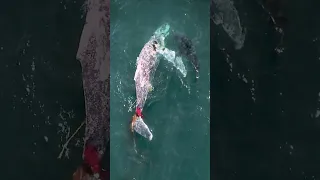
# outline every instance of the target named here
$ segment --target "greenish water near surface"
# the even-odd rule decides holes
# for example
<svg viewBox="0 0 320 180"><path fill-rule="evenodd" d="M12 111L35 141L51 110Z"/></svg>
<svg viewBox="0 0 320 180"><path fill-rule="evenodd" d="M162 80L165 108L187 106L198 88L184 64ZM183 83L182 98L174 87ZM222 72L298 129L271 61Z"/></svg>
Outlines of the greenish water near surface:
<svg viewBox="0 0 320 180"><path fill-rule="evenodd" d="M210 1L131 1L117 1L111 0L111 56L110 62L111 78L110 86L111 120L111 145L110 163L111 179L118 180L136 179L141 180L156 180L160 179L173 180L183 179L188 180L204 180L209 179L210 171L210 127L210 79L209 8ZM157 70L154 81L154 90L151 94L144 108L145 121L153 133L154 137L152 141L148 141L137 134L132 135L129 129L129 124L135 108L135 91L134 76L136 59L144 45L149 39L153 32L164 23L169 23L173 30L186 34L194 43L200 64L200 77L196 82L195 73L190 62L183 60L189 73L184 79L169 63L162 59ZM175 47L171 44L172 40L169 35L168 40L168 48L175 50Z"/></svg>

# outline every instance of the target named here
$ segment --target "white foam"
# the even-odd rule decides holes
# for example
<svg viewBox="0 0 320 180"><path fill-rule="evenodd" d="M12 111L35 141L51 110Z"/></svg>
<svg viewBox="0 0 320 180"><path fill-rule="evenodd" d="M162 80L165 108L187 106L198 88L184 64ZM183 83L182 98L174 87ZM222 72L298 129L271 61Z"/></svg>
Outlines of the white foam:
<svg viewBox="0 0 320 180"><path fill-rule="evenodd" d="M184 77L186 77L187 73L186 69L181 57L180 56L176 56L176 55L175 51L170 50L170 49L165 48L162 50L158 51L164 58L166 60L172 64L183 76Z"/></svg>

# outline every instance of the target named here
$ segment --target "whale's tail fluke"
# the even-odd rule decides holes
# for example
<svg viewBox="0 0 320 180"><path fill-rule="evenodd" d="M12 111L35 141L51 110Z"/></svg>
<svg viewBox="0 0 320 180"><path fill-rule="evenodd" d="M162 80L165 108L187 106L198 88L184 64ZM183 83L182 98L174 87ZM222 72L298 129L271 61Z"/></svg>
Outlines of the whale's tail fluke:
<svg viewBox="0 0 320 180"><path fill-rule="evenodd" d="M153 135L148 127L144 122L142 118L143 117L137 117L137 120L136 118L134 125L133 123L133 127L134 131L135 131L139 134L148 139L151 141L153 137Z"/></svg>
<svg viewBox="0 0 320 180"><path fill-rule="evenodd" d="M141 109L139 108L137 108L136 113L133 117L132 119L131 126L131 131L134 132L134 131L144 137L150 140L151 141L153 137L153 135L150 130L148 126L147 126L143 120L143 115L141 113Z"/></svg>

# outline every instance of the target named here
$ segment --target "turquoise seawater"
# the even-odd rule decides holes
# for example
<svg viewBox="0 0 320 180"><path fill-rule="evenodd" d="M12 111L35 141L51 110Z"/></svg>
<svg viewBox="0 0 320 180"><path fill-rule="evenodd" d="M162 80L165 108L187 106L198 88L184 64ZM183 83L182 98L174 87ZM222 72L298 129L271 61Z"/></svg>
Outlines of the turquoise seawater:
<svg viewBox="0 0 320 180"><path fill-rule="evenodd" d="M111 172L111 179L118 180L136 179L141 180L177 180L181 179L188 180L205 180L210 178L210 129L210 53L209 0L199 1L168 0L162 1L154 1L150 0L138 1L111 0L111 30L110 34L111 48L110 62L111 78L110 86L111 106L111 152L110 156ZM200 64L200 77L196 82L195 73L190 63L184 58L184 63L188 71L187 77L183 78L176 69L171 66L167 61L161 59L154 80L154 90L151 94L144 108L145 121L155 136L151 142L137 134L132 134L129 129L129 124L135 108L135 89L134 76L136 59L144 45L149 39L153 32L164 23L169 23L172 29L178 32L183 33L193 41ZM168 39L168 48L176 50L171 35Z"/></svg>

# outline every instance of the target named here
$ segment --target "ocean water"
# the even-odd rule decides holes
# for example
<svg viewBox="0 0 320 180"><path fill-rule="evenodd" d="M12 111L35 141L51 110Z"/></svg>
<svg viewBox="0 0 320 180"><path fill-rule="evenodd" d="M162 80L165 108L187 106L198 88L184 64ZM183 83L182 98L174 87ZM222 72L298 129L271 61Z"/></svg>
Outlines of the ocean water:
<svg viewBox="0 0 320 180"><path fill-rule="evenodd" d="M110 163L111 179L124 180L130 179L149 180L168 179L202 180L209 179L210 169L210 90L210 53L209 14L210 1L153 1L149 0L137 1L111 0L110 61L110 74L111 78L110 87L111 114L110 123L111 135ZM154 90L149 97L144 108L145 121L155 136L151 142L137 134L131 134L129 124L135 109L135 88L134 77L136 60L143 46L149 39L154 31L164 23L169 23L172 29L178 32L186 34L193 41L200 64L200 78L196 81L194 70L189 62L184 59L188 74L184 79L166 60L161 59L154 80ZM173 42L168 36L168 48L174 49Z"/></svg>
<svg viewBox="0 0 320 180"><path fill-rule="evenodd" d="M62 158L58 159L62 146L78 127L85 118L83 90L82 86L81 67L79 62L76 58L77 49L85 18L82 8L83 1L48 1L44 2L35 0L20 4L22 1L10 1L2 3L0 10L0 24L2 28L0 38L0 57L1 61L0 70L1 77L0 102L2 128L1 132L2 142L0 153L1 162L5 162L2 167L1 174L1 179L48 179L71 179L73 171L81 164L84 130L83 128L72 140L68 146L68 150L62 154Z"/></svg>
<svg viewBox="0 0 320 180"><path fill-rule="evenodd" d="M214 179L319 179L320 175L318 168L320 164L319 152L320 148L319 137L320 128L319 119L320 64L319 57L319 36L320 28L318 7L320 2L312 0L308 1L224 1L214 0L221 8L214 8L212 14L232 12L235 17L229 19L223 23L212 22L211 31L211 59L212 69L211 87L212 127L211 131L212 163L213 170L211 176ZM263 2L280 2L281 4L270 8L278 11L274 15L281 14L288 19L281 28L275 27L271 22L270 15L267 11L268 6L262 7ZM231 29L240 32L239 24L246 33L242 46L236 46L235 36L231 36L232 31L227 31Z"/></svg>

